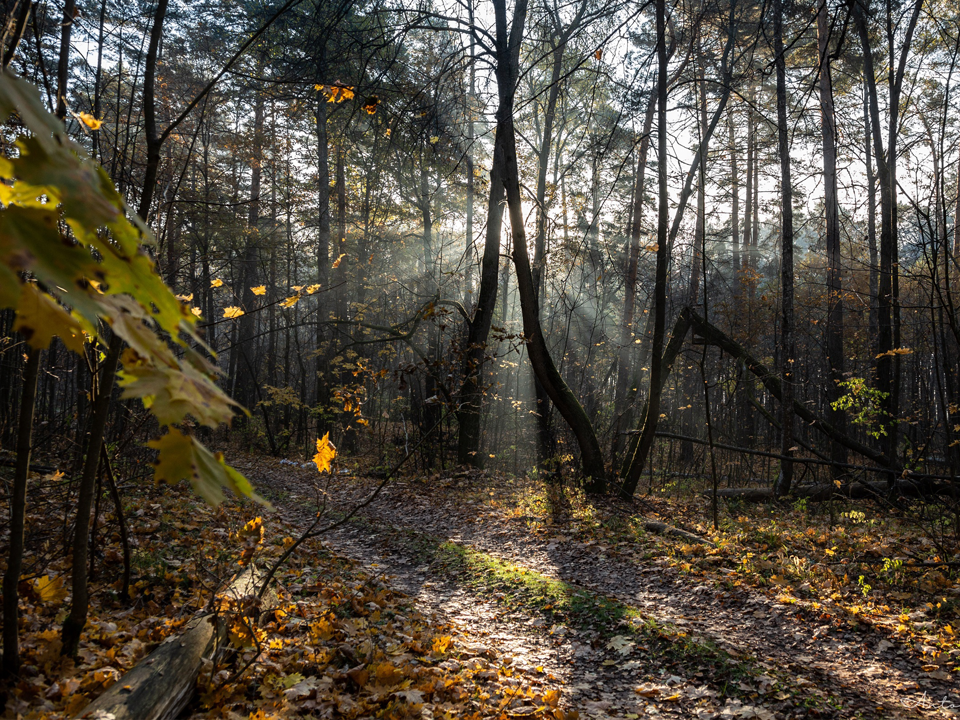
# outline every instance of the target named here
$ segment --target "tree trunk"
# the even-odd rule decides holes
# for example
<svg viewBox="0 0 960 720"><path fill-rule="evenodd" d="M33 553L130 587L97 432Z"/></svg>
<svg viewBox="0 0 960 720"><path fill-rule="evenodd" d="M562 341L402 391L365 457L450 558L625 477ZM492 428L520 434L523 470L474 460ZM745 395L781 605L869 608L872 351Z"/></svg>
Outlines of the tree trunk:
<svg viewBox="0 0 960 720"><path fill-rule="evenodd" d="M896 166L900 95L906 63L923 0L915 0L911 16L903 36L899 59L895 60L894 39L900 28L893 29L891 1L886 1L888 56L888 105L887 148L883 145L876 74L866 17L870 5L851 2L851 11L861 42L874 152L876 159L880 184L881 225L879 249L877 360L877 389L884 394L881 402L886 430L883 444L887 454L894 458L898 450L897 420L899 413L900 384L899 355L891 351L899 347L900 333Z"/></svg>
<svg viewBox="0 0 960 720"><path fill-rule="evenodd" d="M665 7L667 0L656 0L656 15L658 74L657 129L658 139L658 212L656 266L653 306L654 314L654 327L651 352L650 389L642 431L626 470L621 493L628 500L634 494L655 436L656 426L659 419L663 380L661 361L663 350L666 316L666 294L668 255L667 245L668 201L667 168L667 67Z"/></svg>
<svg viewBox="0 0 960 720"><path fill-rule="evenodd" d="M869 256L869 312L868 321L871 364L875 367L878 350L877 340L879 333L878 300L879 286L879 261L876 230L876 209L877 203L876 178L874 172L872 158L872 128L869 109L869 95L864 82L863 99L863 120L865 163L867 190L867 241Z"/></svg>
<svg viewBox="0 0 960 720"><path fill-rule="evenodd" d="M143 93L143 109L146 151L147 159L144 176L144 182L137 214L149 225L148 214L152 203L158 174L162 141L157 133L155 98L155 88L156 68L165 17L169 0L159 0L154 17L145 65Z"/></svg>
<svg viewBox="0 0 960 720"><path fill-rule="evenodd" d="M87 453L78 489L77 514L74 532L72 558L72 603L69 615L63 623L61 637L62 643L61 654L70 657L76 656L82 631L86 623L89 599L89 592L87 575L90 517L105 431L110 409L115 376L122 345L119 335L113 333L110 340L101 371L96 399L90 420Z"/></svg>
<svg viewBox="0 0 960 720"><path fill-rule="evenodd" d="M19 652L19 586L24 550L25 513L36 395L41 351L30 347L24 369L17 438L17 455L13 489L10 505L10 532L6 571L3 580L3 652L2 677L12 677L18 674L20 665Z"/></svg>
<svg viewBox="0 0 960 720"><path fill-rule="evenodd" d="M819 90L820 98L824 179L825 228L825 242L828 262L827 275L827 296L826 351L829 368L829 378L826 395L831 409L827 413L831 423L839 432L846 432L846 416L844 410L832 408L842 394L839 384L844 378L843 334L844 313L841 280L842 276L837 176L836 129L830 61L829 37L830 29L828 20L826 0L822 0L818 13L818 47L820 63ZM845 476L846 470L840 466L848 461L846 450L841 444L834 442L831 447L831 458L839 464L834 467L834 477Z"/></svg>
<svg viewBox="0 0 960 720"><path fill-rule="evenodd" d="M476 298L476 306L472 320L468 324L467 338L463 366L463 382L460 390L457 416L459 428L458 441L458 462L478 467L483 465L480 450L481 411L483 391L482 386L483 366L485 361L487 340L496 309L499 286L498 277L504 194L502 137L498 134L495 138L493 162L491 169L484 250L481 262L480 283Z"/></svg>
<svg viewBox="0 0 960 720"><path fill-rule="evenodd" d="M320 92L317 99L316 122L316 131L318 146L318 225L317 248L317 281L323 290L327 290L330 280L330 184L328 156L329 152L327 129L327 103ZM318 350L315 363L316 385L314 404L321 407L326 401L326 379L324 374L326 367L326 355L320 352L323 342L323 327L326 320L326 296L322 295L317 298L316 344Z"/></svg>
<svg viewBox="0 0 960 720"><path fill-rule="evenodd" d="M527 0L518 0L515 6L513 24L507 37L506 0L494 0L496 20L497 80L499 95L499 107L497 117L497 137L503 136L501 161L512 234L513 260L516 271L527 351L536 376L576 437L580 451L582 468L588 493L603 493L606 488L606 472L602 454L595 432L583 408L557 370L546 345L540 322L539 307L531 269L524 226L513 114L515 94L519 72L519 53L527 9Z"/></svg>
<svg viewBox="0 0 960 720"><path fill-rule="evenodd" d="M731 279L735 294L739 297L739 288L741 264L741 258L739 230L739 196L740 188L735 123L731 113L728 126L729 140L731 183Z"/></svg>
<svg viewBox="0 0 960 720"><path fill-rule="evenodd" d="M255 100L249 212L247 222L248 236L243 252L239 277L239 285L234 291L240 302L244 314L237 319L237 341L232 350L233 358L231 362L235 375L231 382L234 399L244 407L252 406L256 399L257 370L255 342L256 328L256 317L254 310L258 299L251 289L257 284L259 276L260 242L260 200L263 156L264 102L263 94L258 92ZM236 419L242 421L241 416Z"/></svg>
<svg viewBox="0 0 960 720"><path fill-rule="evenodd" d="M701 152L697 151L687 173L669 231L666 230L668 204L665 174L658 177L660 203L658 221L657 264L652 313L654 326L651 345L651 388L642 430L632 443L622 473L625 481L620 493L625 497L632 496L646 463L659 419L660 391L654 377L660 365L658 352L662 352L666 319L659 315L666 300L666 278L674 244L679 233L683 215L692 192L693 179L699 174ZM730 62L735 36L735 12L736 4L732 2L728 19L728 33L720 63L720 70L723 80L717 106L702 136L700 144L707 147L727 104L732 86L732 70ZM666 78L667 52L665 47L658 49L658 169L666 173L666 127L665 108L668 82ZM664 28L658 23L658 45L666 43L664 18ZM656 329L659 322L659 335Z"/></svg>
<svg viewBox="0 0 960 720"><path fill-rule="evenodd" d="M789 494L793 479L793 464L789 459L794 450L794 412L793 405L795 378L794 316L793 221L791 171L789 153L789 131L787 111L785 54L783 39L783 0L774 0L773 6L774 20L774 46L777 90L778 150L780 165L781 215L781 299L780 372L782 381L781 424L781 468L775 491L778 496Z"/></svg>
<svg viewBox="0 0 960 720"><path fill-rule="evenodd" d="M61 27L60 48L57 72L57 95L56 114L61 120L65 119L67 110L66 97L68 90L69 62L69 56L72 28L75 17L79 14L76 7L75 0L64 0L63 17ZM22 0L25 4L27 0Z"/></svg>

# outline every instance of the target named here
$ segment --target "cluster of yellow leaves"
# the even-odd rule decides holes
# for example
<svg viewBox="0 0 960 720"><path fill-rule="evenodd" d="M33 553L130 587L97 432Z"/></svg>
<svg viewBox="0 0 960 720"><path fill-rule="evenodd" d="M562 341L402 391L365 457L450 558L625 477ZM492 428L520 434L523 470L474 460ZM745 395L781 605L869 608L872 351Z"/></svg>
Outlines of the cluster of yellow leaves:
<svg viewBox="0 0 960 720"><path fill-rule="evenodd" d="M46 110L36 88L10 73L0 74L0 122L16 114L26 131L16 141L17 151L0 158L0 276L0 307L15 309L14 327L34 349L45 349L56 335L73 352L82 353L87 340L107 344L101 329L109 325L114 337L126 345L118 378L125 399L137 398L168 428L190 417L212 428L231 419L238 407L216 384L217 367L193 346L204 347L196 326L197 316L165 285L144 245L154 242L148 227L128 208L104 170L65 133L63 124ZM188 445L202 448L195 439L171 430L158 441L162 454L197 454ZM193 468L194 486L203 486L204 497L213 497L220 491L204 466ZM80 113L80 120L92 128L100 121ZM181 353L174 352L170 344L180 345Z"/></svg>
<svg viewBox="0 0 960 720"><path fill-rule="evenodd" d="M97 119L91 114L84 112L76 113L76 117L86 126L93 130L97 130L103 125L102 121Z"/></svg>
<svg viewBox="0 0 960 720"><path fill-rule="evenodd" d="M330 472L331 468L331 463L336 455L336 448L329 439L329 431L324 436L316 441L316 453L313 458L313 462L317 465L318 472Z"/></svg>
<svg viewBox="0 0 960 720"><path fill-rule="evenodd" d="M306 295L310 295L314 294L321 288L321 284L313 284L308 286L292 286L291 289L295 291L295 294L286 298L280 302L280 306L284 308L290 308L297 304L302 297Z"/></svg>
<svg viewBox="0 0 960 720"><path fill-rule="evenodd" d="M240 545L242 549L238 564L242 566L248 565L256 552L263 542L264 532L262 517L256 517L248 522L239 530L233 535L232 539Z"/></svg>
<svg viewBox="0 0 960 720"><path fill-rule="evenodd" d="M324 85L318 84L314 86L317 91L324 93L330 103L340 103L346 100L353 99L355 95L354 91L354 87L344 85L338 81L330 85Z"/></svg>
<svg viewBox="0 0 960 720"><path fill-rule="evenodd" d="M878 359L887 356L894 357L898 355L905 355L912 354L913 350L910 348L900 347L902 348L895 348L885 352L877 354L874 359Z"/></svg>

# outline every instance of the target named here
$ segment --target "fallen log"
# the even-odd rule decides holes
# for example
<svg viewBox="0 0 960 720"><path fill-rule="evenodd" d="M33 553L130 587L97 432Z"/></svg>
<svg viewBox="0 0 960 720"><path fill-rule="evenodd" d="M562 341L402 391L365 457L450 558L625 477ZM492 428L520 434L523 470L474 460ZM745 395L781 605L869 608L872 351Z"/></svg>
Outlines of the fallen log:
<svg viewBox="0 0 960 720"><path fill-rule="evenodd" d="M713 542L691 532L658 521L644 520L644 529L657 534L678 537L692 543L704 544L714 548L716 546Z"/></svg>
<svg viewBox="0 0 960 720"><path fill-rule="evenodd" d="M782 400L780 377L768 369L748 352L744 347L700 316L690 308L688 315L688 321L694 332L702 338L704 342L716 346L732 357L743 363L745 367L757 377L766 390L778 400ZM830 424L819 418L799 401L794 400L793 405L797 416L822 433L831 440L862 456L867 458L884 468L894 468L895 464L892 459L881 453L840 432Z"/></svg>
<svg viewBox="0 0 960 720"><path fill-rule="evenodd" d="M76 717L80 719L107 718L114 720L174 720L189 702L192 696L203 661L215 655L226 633L226 626L221 615L209 613L192 620L180 635L169 638L90 704ZM224 594L228 598L245 603L251 598L255 598L262 574L248 569L238 575ZM275 591L260 600L259 608L261 613L276 603L277 597Z"/></svg>
<svg viewBox="0 0 960 720"><path fill-rule="evenodd" d="M896 480L892 487L886 482L855 482L842 488L831 483L797 486L791 490L790 496L820 502L836 497L855 499L901 497L926 497L934 495L950 495L957 491L957 486L949 483L936 482L929 478L907 478ZM745 488L724 488L717 491L717 497L741 500L747 502L763 502L775 500L773 488L747 487ZM704 492L704 496L710 496L711 492Z"/></svg>

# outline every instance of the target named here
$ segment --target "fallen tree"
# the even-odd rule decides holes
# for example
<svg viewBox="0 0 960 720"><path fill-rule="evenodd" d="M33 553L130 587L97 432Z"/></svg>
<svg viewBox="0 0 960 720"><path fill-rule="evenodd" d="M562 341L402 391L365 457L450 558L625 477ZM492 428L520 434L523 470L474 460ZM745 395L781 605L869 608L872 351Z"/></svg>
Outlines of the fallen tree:
<svg viewBox="0 0 960 720"><path fill-rule="evenodd" d="M220 656L230 619L235 617L236 609L228 613L209 612L192 620L180 635L169 638L84 709L77 717L81 719L106 718L113 720L174 720L191 700L203 662ZM228 604L240 608L247 614L261 615L278 601L275 592L268 593L262 598L257 598L257 589L263 574L249 568L237 576L223 595Z"/></svg>
<svg viewBox="0 0 960 720"><path fill-rule="evenodd" d="M816 502L826 501L834 497L840 497L856 499L902 497L927 497L935 495L954 495L958 489L955 483L927 476L896 479L892 486L887 481L865 482L860 481L839 487L834 483L826 483L797 486L791 489L790 496L797 498L803 498ZM717 496L730 499L736 499L748 502L764 502L772 500L776 497L772 488L748 487L746 488L726 488L717 490Z"/></svg>
<svg viewBox="0 0 960 720"><path fill-rule="evenodd" d="M688 306L683 309L677 319L671 339L661 360L662 374L660 378L661 388L665 384L677 356L682 348L685 335L690 328L703 342L717 347L741 363L760 380L765 389L779 401L783 398L780 377L754 357L747 349L699 315L693 308ZM884 454L840 432L830 424L820 418L798 401L794 399L793 404L796 415L831 440L872 461L885 470L896 469L894 462Z"/></svg>

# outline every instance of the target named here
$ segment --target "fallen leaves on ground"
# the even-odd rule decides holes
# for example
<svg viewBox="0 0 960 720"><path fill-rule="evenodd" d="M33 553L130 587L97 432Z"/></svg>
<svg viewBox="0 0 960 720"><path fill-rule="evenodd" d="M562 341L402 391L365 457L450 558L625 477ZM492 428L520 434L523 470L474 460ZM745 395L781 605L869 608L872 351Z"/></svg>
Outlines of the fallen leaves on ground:
<svg viewBox="0 0 960 720"><path fill-rule="evenodd" d="M510 669L510 661L419 610L407 596L389 589L382 579L327 551L318 539L305 542L277 575L280 601L256 622L248 598L241 598L228 616L228 652L218 665L208 660L201 672L198 697L189 709L193 717L275 718L303 712L341 717L434 718L528 717L573 720L577 713L561 708L561 691L544 676L526 678ZM98 519L94 552L96 569L89 618L76 661L60 658L60 624L68 611L69 566L59 533L38 510L28 512L28 548L27 568L21 587L21 678L7 685L7 713L25 720L66 718L77 714L168 637L178 634L189 620L206 609L243 565L266 567L291 543L298 530L247 502L229 502L213 511L183 487L157 488L136 489L128 500L134 576L129 598L119 597L121 553L115 515L103 505ZM32 481L32 509L71 501L70 481L60 474Z"/></svg>

